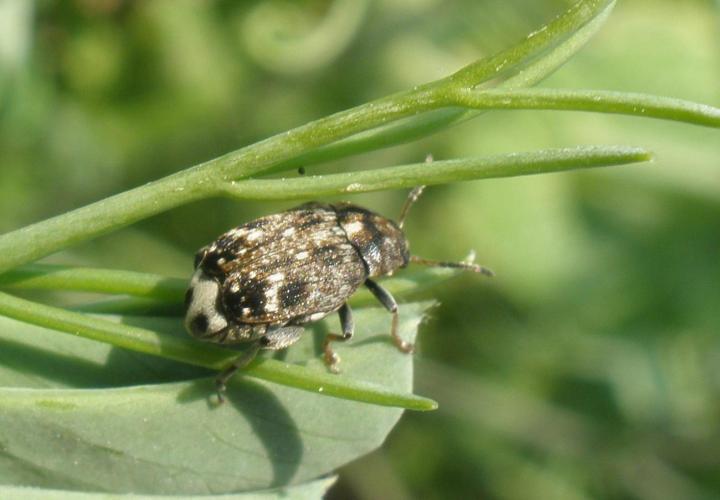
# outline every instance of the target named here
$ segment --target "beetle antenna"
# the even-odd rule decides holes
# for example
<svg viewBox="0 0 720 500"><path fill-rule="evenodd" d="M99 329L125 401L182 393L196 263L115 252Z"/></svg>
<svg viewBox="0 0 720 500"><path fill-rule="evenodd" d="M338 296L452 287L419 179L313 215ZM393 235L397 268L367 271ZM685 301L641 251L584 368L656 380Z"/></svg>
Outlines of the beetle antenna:
<svg viewBox="0 0 720 500"><path fill-rule="evenodd" d="M418 199L422 194L426 186L422 185L421 186L417 186L411 190L402 208L398 221L398 226L402 229L406 218L411 207ZM433 155L430 152L425 159L426 164L432 163L433 159Z"/></svg>
<svg viewBox="0 0 720 500"><path fill-rule="evenodd" d="M411 190L403 206L398 220L398 224L399 228L403 229L404 222L412 205L416 202L423 192L426 186L417 186Z"/></svg>
<svg viewBox="0 0 720 500"><path fill-rule="evenodd" d="M410 256L410 262L435 267L456 268L470 271L482 274L493 278L496 274L491 270L485 267L473 263L465 262L450 262L427 259L415 256Z"/></svg>

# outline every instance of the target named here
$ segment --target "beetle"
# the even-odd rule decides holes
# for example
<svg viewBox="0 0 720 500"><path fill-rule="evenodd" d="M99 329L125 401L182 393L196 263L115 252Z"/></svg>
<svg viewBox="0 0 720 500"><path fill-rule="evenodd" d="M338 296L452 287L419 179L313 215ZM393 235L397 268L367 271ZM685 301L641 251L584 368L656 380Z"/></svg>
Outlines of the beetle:
<svg viewBox="0 0 720 500"><path fill-rule="evenodd" d="M403 231L403 225L410 208L422 193L424 185L409 192L397 223L355 204L310 202L282 212L262 217L230 230L196 253L195 270L185 297L185 327L191 335L201 340L222 344L251 343L248 349L216 377L216 385L220 403L231 376L251 361L261 349L274 350L284 349L300 339L305 325L338 311L342 334L327 334L323 346L324 360L330 371L337 373L340 358L332 349L332 342L349 340L353 336L354 322L347 300L363 284L392 315L390 334L394 345L403 353L412 353L414 346L401 338L398 332L398 306L393 296L373 278L389 275L411 263L464 269L492 276L492 270L472 263L434 261L410 255L408 242Z"/></svg>

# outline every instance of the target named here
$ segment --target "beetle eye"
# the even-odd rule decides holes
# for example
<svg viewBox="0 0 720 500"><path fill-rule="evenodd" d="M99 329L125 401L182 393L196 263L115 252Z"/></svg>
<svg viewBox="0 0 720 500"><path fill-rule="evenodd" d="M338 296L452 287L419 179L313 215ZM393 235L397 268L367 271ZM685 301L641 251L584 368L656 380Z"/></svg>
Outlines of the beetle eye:
<svg viewBox="0 0 720 500"><path fill-rule="evenodd" d="M208 318L204 313L200 313L192 319L191 324L191 328L193 332L198 333L206 333L208 326Z"/></svg>

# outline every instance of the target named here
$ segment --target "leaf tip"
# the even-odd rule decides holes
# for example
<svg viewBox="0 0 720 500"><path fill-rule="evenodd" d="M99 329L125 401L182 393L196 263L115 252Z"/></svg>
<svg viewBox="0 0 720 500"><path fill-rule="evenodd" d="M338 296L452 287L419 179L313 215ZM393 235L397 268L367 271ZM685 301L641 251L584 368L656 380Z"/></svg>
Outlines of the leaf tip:
<svg viewBox="0 0 720 500"><path fill-rule="evenodd" d="M637 162L649 162L651 163L655 161L656 155L651 151L643 149L638 149L635 156Z"/></svg>
<svg viewBox="0 0 720 500"><path fill-rule="evenodd" d="M414 404L406 406L406 409L417 411L431 411L438 410L439 406L438 402L432 399L419 396L415 396L413 403Z"/></svg>

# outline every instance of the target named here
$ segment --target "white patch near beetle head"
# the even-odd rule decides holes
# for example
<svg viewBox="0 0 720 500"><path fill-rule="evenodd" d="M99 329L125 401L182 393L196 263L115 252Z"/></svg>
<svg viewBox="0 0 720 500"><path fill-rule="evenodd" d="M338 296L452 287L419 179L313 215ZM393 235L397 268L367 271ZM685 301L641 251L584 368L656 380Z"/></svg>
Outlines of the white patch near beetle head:
<svg viewBox="0 0 720 500"><path fill-rule="evenodd" d="M227 320L222 312L217 309L218 296L220 292L220 286L216 281L206 275L202 269L198 269L194 274L191 280L190 285L191 297L187 309L185 320L185 327L196 336L201 337L207 336L226 328L228 324Z"/></svg>

